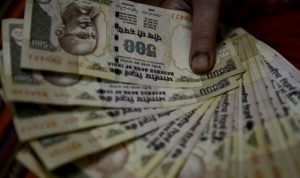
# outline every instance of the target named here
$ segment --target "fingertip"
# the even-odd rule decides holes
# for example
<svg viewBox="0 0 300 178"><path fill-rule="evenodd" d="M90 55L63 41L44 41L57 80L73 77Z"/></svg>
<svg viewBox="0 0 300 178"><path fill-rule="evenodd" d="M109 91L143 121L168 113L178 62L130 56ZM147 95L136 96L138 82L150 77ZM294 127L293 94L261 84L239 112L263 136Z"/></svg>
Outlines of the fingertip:
<svg viewBox="0 0 300 178"><path fill-rule="evenodd" d="M189 12L193 12L192 11L191 1L174 0L164 0L163 2L162 0L161 7L169 9L181 10Z"/></svg>
<svg viewBox="0 0 300 178"><path fill-rule="evenodd" d="M174 2L171 0L165 0L161 2L161 7L163 8L170 9L174 9Z"/></svg>
<svg viewBox="0 0 300 178"><path fill-rule="evenodd" d="M201 74L209 72L213 67L215 63L215 59L214 61L211 56L207 54L203 53L199 53L195 55L194 56L191 60L190 65L191 70L195 73L197 74Z"/></svg>

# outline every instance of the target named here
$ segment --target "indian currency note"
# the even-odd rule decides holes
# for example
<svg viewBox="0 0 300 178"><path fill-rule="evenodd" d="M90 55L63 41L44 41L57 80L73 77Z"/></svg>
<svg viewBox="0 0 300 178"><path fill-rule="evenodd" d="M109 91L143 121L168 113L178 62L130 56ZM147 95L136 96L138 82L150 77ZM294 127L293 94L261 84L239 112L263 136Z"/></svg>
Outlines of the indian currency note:
<svg viewBox="0 0 300 178"><path fill-rule="evenodd" d="M251 41L251 36L247 35L242 41L246 53L247 59L247 64L249 68L249 71L255 93L255 97L257 101L258 109L260 116L264 122L263 124L265 131L266 136L268 137L266 142L270 153L272 151L272 159L273 163L276 167L278 172L284 177L288 176L289 177L297 177L297 172L293 163L291 155L287 148L288 148L287 144L280 126L279 118L278 118L274 109L271 103L262 79L261 74L257 65L256 59L260 57L258 51L255 46L252 40ZM261 93L267 93L264 95Z"/></svg>
<svg viewBox="0 0 300 178"><path fill-rule="evenodd" d="M241 172L243 172L242 165L238 164L238 161L241 154L240 154L243 144L240 144L240 139L238 139L242 137L242 129L241 125L242 121L239 117L240 109L240 95L241 91L240 91L242 83L242 79L240 79L244 76L241 73L241 77L238 81L239 83L239 87L235 92L235 103L234 101L235 112L233 113L233 117L232 132L229 138L230 149L229 152L229 164L228 168L227 173L226 172L227 177L242 177ZM231 38L231 40L238 55L241 60L242 64L243 65L245 57L242 46L241 45L238 40L233 40L244 33L245 32L242 30L237 29L232 32L228 34L228 32L223 34L224 38Z"/></svg>
<svg viewBox="0 0 300 178"><path fill-rule="evenodd" d="M204 100L223 93L238 86L235 77L228 78L220 80L199 88L188 89L170 88L161 88L146 86L123 84L112 84L100 82L95 78L90 78L77 75L43 72L38 72L30 70L22 70L20 64L22 36L22 27L23 25L21 20L4 20L2 24L3 34L4 62L6 67L4 72L5 76L5 94L9 100L28 102L35 102L48 104L67 105L82 105L102 107L117 107L126 108L130 107L139 108L149 108L168 107L185 105L199 102L200 100Z"/></svg>
<svg viewBox="0 0 300 178"><path fill-rule="evenodd" d="M229 144L227 144L228 139L225 137L228 137L230 133L231 116L231 112L233 111L233 103L230 102L234 99L232 94L225 93L221 99L219 104L213 112L213 114L209 122L206 126L206 128L197 139L197 143L196 144L186 159L183 165L173 172L174 177L184 178L185 177L193 178L202 177L226 177L227 165L229 157ZM168 170L168 166L164 169Z"/></svg>
<svg viewBox="0 0 300 178"><path fill-rule="evenodd" d="M0 75L1 79L3 75L3 57L2 50L0 50ZM2 82L1 84L1 89L2 87Z"/></svg>
<svg viewBox="0 0 300 178"><path fill-rule="evenodd" d="M206 162L207 167L206 168L206 172L205 177L227 177L228 170L230 167L229 160L230 162L230 156L231 136L232 132L234 108L236 93L236 91L231 91L226 94L223 99L221 103L219 112L217 116L213 120L211 124L213 124L207 143L209 146L206 147L205 151L202 152L204 156L204 160L210 160ZM200 149L201 147L203 145L200 145Z"/></svg>
<svg viewBox="0 0 300 178"><path fill-rule="evenodd" d="M0 96L2 101L4 97L3 85L2 87L2 85L3 81L2 83L3 73L3 57L2 50L0 50L0 80L1 78L0 83Z"/></svg>
<svg viewBox="0 0 300 178"><path fill-rule="evenodd" d="M267 51L262 52L262 50L261 45L257 45L258 49L260 49L263 64L267 70L269 77L277 83L282 89L281 91L285 96L290 107L297 113L300 105L300 100L299 96L300 92L300 86L298 81L290 76L288 71L283 68L282 65L278 65L278 63L276 63L276 54L272 53L268 53Z"/></svg>
<svg viewBox="0 0 300 178"><path fill-rule="evenodd" d="M145 177L149 176L154 169L167 155L167 154L171 152L173 147L175 147L180 141L181 138L186 136L186 132L196 125L200 118L202 122L202 117L203 115L211 105L211 103L219 102L220 97L216 97L218 98L212 99L205 103L200 107L192 111L186 115L181 118L178 123L177 123L164 135L159 135L158 137L154 137L152 141L147 146L148 149L143 150L140 154L136 154L136 159L134 162L130 162L130 164L125 165L125 169L111 176L115 178L122 177ZM144 162L144 157L148 157L148 161Z"/></svg>
<svg viewBox="0 0 300 178"><path fill-rule="evenodd" d="M170 10L123 0L107 1L101 1L83 0L79 2L60 0L39 1L26 0L24 41L21 61L22 67L33 69L62 72L93 76L114 81L164 87L202 87L233 75L241 73L243 69L230 42L226 41L220 44L217 55L218 61L213 71L202 75L196 75L191 72L189 65L189 54L191 43L191 25L192 19L191 15L185 12Z"/></svg>
<svg viewBox="0 0 300 178"><path fill-rule="evenodd" d="M280 88L273 82L267 77L266 71L262 63L262 61L258 61L259 67L263 77L264 77L265 85L269 95L271 98L270 100L272 104L279 119L280 126L288 147L286 149L292 154L294 162L297 166L296 166L299 171L300 160L299 151L299 136L300 130L299 119L299 115L294 113L287 104L285 100L287 100L280 93Z"/></svg>
<svg viewBox="0 0 300 178"><path fill-rule="evenodd" d="M218 175L221 177L223 167L217 170L213 168L220 167L216 165L221 162L218 161L225 159L222 155L224 150L224 145L221 143L225 137L226 127L227 127L226 118L223 117L221 120L222 115L221 112L221 106L224 110L228 98L226 93L222 98L219 104L216 108L213 115L210 119L209 123L201 134L195 146L181 169L176 177L215 177L213 176ZM218 122L224 119L223 122Z"/></svg>
<svg viewBox="0 0 300 178"><path fill-rule="evenodd" d="M256 41L256 45L259 51L260 51L261 57L262 59L258 62L261 62L263 67L261 71L263 71L267 72L269 80L271 80L272 83L277 92L277 96L282 99L278 99L284 104L285 111L289 114L292 113L296 115L299 115L299 111L297 108L299 101L298 103L299 89L299 84L297 84L297 75L292 74L290 71L284 70L284 66L279 64L279 59L276 57L278 57L277 52L275 54L274 50L270 51L269 48L265 47L265 44L259 41ZM284 58L281 60L285 60Z"/></svg>
<svg viewBox="0 0 300 178"><path fill-rule="evenodd" d="M69 162L87 155L98 152L113 146L121 142L138 137L151 131L183 115L191 110L200 106L202 104L193 104L195 105L186 106L172 111L166 112L144 117L134 120L118 124L114 124L104 127L98 127L86 131L82 131L77 133L73 133L52 137L36 140L31 142L31 145L36 153L48 170L51 170Z"/></svg>
<svg viewBox="0 0 300 178"><path fill-rule="evenodd" d="M156 167L148 177L151 178L169 178L176 177L184 165L193 149L198 141L199 138L201 134L205 129L205 128L208 123L212 123L212 116L216 113L214 112L219 104L220 101L216 100L215 100L200 119L189 129L179 141L178 143L162 161L156 165ZM215 136L218 137L219 133L215 133ZM222 97L222 101L224 101L224 97Z"/></svg>
<svg viewBox="0 0 300 178"><path fill-rule="evenodd" d="M229 167L227 173L227 177L242 177L240 172L242 172L241 166L243 165L238 164L237 160L239 160L240 152L242 148L243 144L240 144L240 139L238 138L242 137L242 129L241 125L242 121L239 117L240 109L240 95L241 91L240 91L242 83L242 79L243 75L241 73L241 77L238 82L239 82L239 87L235 92L236 97L235 98L235 111L233 115L233 131L230 137L230 144ZM241 31L241 34L238 33L240 32L238 29L229 34L224 35L225 38L230 37L228 38L233 38L232 42L238 55L241 60L242 64L244 63L245 56L241 45L238 40L234 40L235 38L239 38L236 36L240 36L245 31Z"/></svg>
<svg viewBox="0 0 300 178"><path fill-rule="evenodd" d="M262 82L257 80L258 77L257 74L255 75L251 67L251 65L249 65L253 60L255 54L251 47L251 45L248 40L247 35L248 34L246 34L241 37L240 42L242 45L245 58L246 59L245 64L246 65L249 72L245 73L247 74L246 82L251 84L251 88L252 92L249 98L254 98L255 103L253 103L253 105L257 105L255 112L254 110L255 116L255 118L259 118L259 119L262 123L262 125L264 130L259 134L259 138L266 140L261 143L267 143L263 146L266 147L262 155L263 156L267 155L268 151L270 152L268 146L270 146L269 142L270 143L268 130L267 130L264 122L266 118L270 119L270 115L262 114L266 108L262 109L259 107L264 107L260 105L265 105L266 101L264 100L268 100L265 96L261 96L261 93L257 93L257 92L261 92L259 86L261 86L259 82ZM276 170L277 172L281 172L283 171L279 169L282 168L282 165L276 165L276 163L274 167L274 159L270 159L270 162L272 169L271 168L274 177L276 174ZM271 150L272 153L275 154L274 150ZM248 61L251 60L251 62ZM267 108L270 109L270 107Z"/></svg>
<svg viewBox="0 0 300 178"><path fill-rule="evenodd" d="M14 122L19 138L23 141L34 138L54 134L82 129L89 127L111 124L117 122L121 122L156 113L175 109L173 108L150 109L134 108L129 108L105 110L105 111L100 108L84 108L73 106L59 106L45 105L26 103L10 103L14 112ZM12 37L11 39L18 38L22 39L20 35L22 31L20 24L20 20L9 22L9 27L11 31ZM29 73L25 71L18 70L14 72L12 71L14 78L22 78L25 80ZM6 69L1 68L1 78L2 82L6 83L8 79L3 73ZM18 53L18 47L12 49L11 55Z"/></svg>
<svg viewBox="0 0 300 178"><path fill-rule="evenodd" d="M140 138L119 144L115 146L103 151L104 152L94 154L60 167L52 171L57 177L72 178L76 177L81 178L104 178L108 177L114 173L119 171L123 169L126 163L132 154L136 152L140 147L141 143L149 141L151 135L159 131L156 130Z"/></svg>
<svg viewBox="0 0 300 178"><path fill-rule="evenodd" d="M266 156L266 146L264 142L263 133L260 122L260 118L257 107L256 102L254 95L254 91L249 80L249 73L245 72L242 77L241 81L239 97L239 107L238 118L240 119L239 123L239 128L237 132L237 139L235 143L238 151L237 160L235 160L234 165L239 169L236 175L240 175L242 177L270 177L270 170Z"/></svg>
<svg viewBox="0 0 300 178"><path fill-rule="evenodd" d="M284 129L284 135L289 145L290 152L293 153L293 157L297 168L299 171L300 165L299 160L300 162L299 151L299 145L300 125L299 114L293 112L293 110L291 110L286 102L285 97L281 94L280 89L280 87L274 83L273 84L274 88L276 91L278 98L279 98L282 105L284 108L284 112L285 110L286 117L282 117L285 118L281 120L281 123Z"/></svg>
<svg viewBox="0 0 300 178"><path fill-rule="evenodd" d="M279 99L283 105L287 114L292 113L298 115L299 111L296 109L298 105L299 86L300 85L296 83L299 82L299 75L296 70L291 69L293 66L286 61L280 54L270 47L261 41L255 40L256 47L257 47L261 55L261 60L258 60L258 63L261 63L263 67L261 67L261 72L267 73L269 75L265 75L265 78L269 79L275 88L277 88L277 96L282 99ZM283 63L287 63L284 66Z"/></svg>
<svg viewBox="0 0 300 178"><path fill-rule="evenodd" d="M294 112L295 111L291 109L287 103L286 99L283 92L281 92L280 86L273 80L270 79L267 73L267 70L265 65L264 67L263 56L259 61L257 58L257 61L260 71L265 82L266 88L268 91L269 96L271 97L271 101L279 118L280 116L280 121L283 133L286 141L289 147L290 152L293 154L293 158L296 163L298 170L300 165L299 163L300 159L299 154L299 135L300 131L299 122L299 112L298 114ZM268 52L268 48L264 48L264 53ZM295 78L296 77L291 76L291 78ZM262 45L263 43L258 42ZM269 51L270 52L274 53L272 52L274 51Z"/></svg>
<svg viewBox="0 0 300 178"><path fill-rule="evenodd" d="M266 156L266 147L263 136L263 131L260 123L261 121L256 103L257 102L254 93L255 92L253 88L247 63L247 55L245 52L243 44L240 40L246 33L242 30L237 29L233 31L230 35L232 39L236 45L237 50L244 66L247 69L245 73L243 73L240 82L238 98L238 106L239 108L237 113L238 122L235 124L237 129L233 134L233 155L231 163L231 169L228 175L235 177L271 177L270 168Z"/></svg>
<svg viewBox="0 0 300 178"><path fill-rule="evenodd" d="M26 168L32 172L37 176L40 178L56 178L56 176L55 176L45 169L39 161L34 155L29 145L25 144L17 153L16 155L16 159L23 164Z"/></svg>
<svg viewBox="0 0 300 178"><path fill-rule="evenodd" d="M105 153L99 153L96 159L90 158L85 159L85 161L79 161L75 163L83 172L91 177L146 177L151 171L167 154L171 150L193 125L197 124L206 110L209 106L212 100L204 104L199 108L195 108L184 115L160 128L155 132L145 136L125 145L127 152L126 156L121 160L121 154L119 157L118 154L124 149L120 148L116 148L111 155L107 157ZM118 158L118 161L113 162L109 161L113 164L102 164L109 160L113 160ZM108 171L111 166L115 171ZM122 163L122 166L119 165Z"/></svg>
<svg viewBox="0 0 300 178"><path fill-rule="evenodd" d="M1 102L5 102L6 104L6 100L3 88L3 84L2 80L4 75L3 70L3 53L1 49L0 52L0 92Z"/></svg>
<svg viewBox="0 0 300 178"><path fill-rule="evenodd" d="M282 128L280 128L282 125L278 125L279 126L279 129L278 130L280 130L281 129L281 130L283 131L283 133L285 133L284 130L282 130ZM246 47L247 49L251 49L248 44L248 47ZM258 71L255 72L255 74L257 74L257 72L259 73ZM259 68L256 66L256 68ZM268 92L265 92L265 93L268 93ZM259 97L259 98L262 98L262 97ZM273 101L272 99L270 101ZM280 120L280 121L283 121L283 120ZM280 171L277 171L277 172L280 172ZM274 103L272 103L273 105ZM264 92L261 92L264 93ZM293 129L296 130L296 129ZM244 45L245 46L245 45ZM260 66L259 66L260 67ZM262 86L262 85L261 85ZM256 92L257 93L257 92ZM260 103L260 102L259 102ZM280 122L279 122L280 123ZM278 127L277 127L278 128ZM294 128L295 128L295 127ZM276 175L276 174L275 174Z"/></svg>
<svg viewBox="0 0 300 178"><path fill-rule="evenodd" d="M287 71L289 72L290 76L299 82L300 82L300 71L294 66L285 58L278 52L274 49L270 47L270 46L263 42L258 40L256 40L256 44L260 50L261 53L267 52L273 54L273 58L274 62L281 66ZM264 50L261 50L262 49Z"/></svg>
<svg viewBox="0 0 300 178"><path fill-rule="evenodd" d="M240 90L239 89L235 89L235 96L234 107L234 111L232 119L232 130L231 134L227 138L227 144L229 147L229 153L228 158L229 156L228 164L228 168L226 173L226 177L233 177L231 176L235 175L235 166L234 164L237 159L238 151L238 138L236 132L238 132L240 119L239 118L239 94ZM240 78L239 80L241 80Z"/></svg>
<svg viewBox="0 0 300 178"><path fill-rule="evenodd" d="M13 103L12 106L14 113L13 119L16 130L18 134L18 138L22 141L30 140L36 138L43 137L56 134L60 134L93 127L97 127L137 119L141 117L174 110L176 108L164 108L152 109L134 108L112 109L86 108L61 106L45 105L40 105L29 103Z"/></svg>

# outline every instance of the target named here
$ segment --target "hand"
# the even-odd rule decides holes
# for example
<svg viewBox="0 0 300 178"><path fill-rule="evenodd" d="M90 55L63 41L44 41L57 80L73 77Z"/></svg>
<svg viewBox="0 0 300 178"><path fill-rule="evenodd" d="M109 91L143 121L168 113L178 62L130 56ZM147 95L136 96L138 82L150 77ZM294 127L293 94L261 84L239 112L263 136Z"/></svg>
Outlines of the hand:
<svg viewBox="0 0 300 178"><path fill-rule="evenodd" d="M172 9L181 10L189 12L193 14L192 31L192 41L189 60L191 70L195 73L205 73L209 71L214 67L216 59L216 38L217 30L221 8L221 4L223 6L224 0L165 0L162 5L162 7ZM227 5L228 3L224 4Z"/></svg>

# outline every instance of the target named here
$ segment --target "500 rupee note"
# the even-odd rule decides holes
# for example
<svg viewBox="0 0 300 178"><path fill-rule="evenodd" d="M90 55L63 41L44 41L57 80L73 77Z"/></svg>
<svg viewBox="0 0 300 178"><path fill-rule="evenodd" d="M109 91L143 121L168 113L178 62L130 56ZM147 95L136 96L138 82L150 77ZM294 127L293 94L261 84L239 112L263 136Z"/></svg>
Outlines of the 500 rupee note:
<svg viewBox="0 0 300 178"><path fill-rule="evenodd" d="M298 109L300 105L300 97L299 99L300 91L300 86L298 81L290 76L288 71L284 70L284 68L276 62L276 54L271 53L266 51L262 52L262 48L258 44L257 46L261 53L262 63L265 67L270 78L276 82L281 88L281 92L284 94L291 109L292 109L296 112L298 112Z"/></svg>
<svg viewBox="0 0 300 178"><path fill-rule="evenodd" d="M264 67L262 63L261 65L259 62L263 62L258 60L259 67L263 77L267 77L264 79L266 87L265 87L267 90L270 97L270 100L273 106L278 117L279 125L287 144L286 151L288 151L292 154L293 162L296 163L296 167L299 171L300 160L299 151L300 144L299 139L300 129L299 114L294 113L294 109L293 111L286 102L286 98L281 94L279 86L277 85L268 78Z"/></svg>
<svg viewBox="0 0 300 178"><path fill-rule="evenodd" d="M272 104L268 95L262 95L262 93L267 93L261 74L257 65L257 61L260 56L253 41L250 36L246 36L243 40L244 48L246 52L247 60L247 64L249 68L250 77L253 84L253 88L255 92L255 97L257 102L259 114L263 121L263 126L267 147L268 154L271 160L272 166L275 166L278 172L275 171L274 174L275 175L279 173L284 177L297 177L297 172L294 165L292 156L288 149L287 143L285 139L279 122L280 118L276 114L275 110L272 105Z"/></svg>
<svg viewBox="0 0 300 178"><path fill-rule="evenodd" d="M18 138L23 141L55 134L59 134L88 128L108 125L136 119L141 117L174 110L176 108L165 108L151 109L135 108L113 109L84 108L78 107L60 107L48 105L40 105L29 103L13 103L14 113L13 119L16 130L18 134Z"/></svg>
<svg viewBox="0 0 300 178"><path fill-rule="evenodd" d="M54 175L46 170L39 161L34 155L29 145L25 145L17 152L16 157L16 159L23 164L23 165L37 176L40 178L57 178Z"/></svg>
<svg viewBox="0 0 300 178"><path fill-rule="evenodd" d="M191 178L202 177L208 176L208 171L212 170L215 165L216 167L216 162L212 161L219 158L223 160L224 157L215 155L216 154L224 151L224 147L219 146L225 136L225 132L230 131L227 128L230 119L226 120L227 114L223 113L229 111L227 110L228 102L228 97L227 93L222 96L220 103L214 102L203 116L202 121L207 117L209 120L205 126L201 128L200 133L196 135L194 133L188 140L184 139L182 143L177 145L173 150L159 165L150 176L155 177L178 177L182 178L187 177ZM218 147L222 149L218 150ZM215 174L220 174L221 170L220 172Z"/></svg>
<svg viewBox="0 0 300 178"><path fill-rule="evenodd" d="M205 162L206 167L204 175L208 178L213 177L218 177L222 178L227 177L229 167L230 153L230 145L232 130L235 99L236 95L236 91L233 90L225 94L220 102L219 108L215 110L215 114L212 119L209 126L208 130L208 134L204 135L201 138L198 143L198 150L194 152L200 153L203 158Z"/></svg>
<svg viewBox="0 0 300 178"><path fill-rule="evenodd" d="M195 103L223 93L237 87L236 77L232 77L216 81L202 87L189 89L169 88L161 88L146 86L123 84L112 84L100 82L96 79L77 75L43 72L38 72L30 70L22 70L20 64L22 36L21 38L23 22L19 20L5 20L2 24L3 28L4 50L4 62L6 67L4 68L5 82L4 88L7 99L12 101L33 102L62 105L82 105L102 107L117 107L126 108L131 107L138 108L153 108L179 106ZM19 34L17 42L13 37Z"/></svg>
<svg viewBox="0 0 300 178"><path fill-rule="evenodd" d="M191 72L188 61L191 42L192 17L188 13L120 0L108 1L99 1L85 0L78 2L62 0L51 0L46 2L42 1L26 0L24 38L21 63L23 67L33 69L63 72L90 76L122 82L163 87L201 87L244 71L229 40L220 43L217 55L218 61L213 70L209 74L196 75ZM83 15L87 21L80 20Z"/></svg>
<svg viewBox="0 0 300 178"><path fill-rule="evenodd" d="M227 177L233 177L231 176L235 175L235 169L234 165L236 160L237 160L238 154L238 150L239 148L237 142L238 144L238 138L236 133L238 132L240 127L239 126L240 119L239 118L239 102L240 96L239 98L240 89L235 89L235 93L234 110L232 120L232 132L229 136L227 140L227 146L229 146L229 156L228 165L228 169L226 173ZM239 82L241 82L240 80Z"/></svg>
<svg viewBox="0 0 300 178"><path fill-rule="evenodd" d="M199 125L199 119L202 123L202 118L203 115L211 105L211 104L216 105L215 102L219 102L220 97L214 98L216 99L211 99L207 102L206 102L200 107L192 111L186 115L181 118L178 123L169 128L169 132L168 132L163 135L159 135L153 138L153 141L148 144L146 150L141 152L136 161L130 163L126 165L124 170L111 176L112 178L124 177L148 177L155 168L172 150L180 140L180 139L184 137L188 131L190 129L196 125ZM146 156L149 159L145 162L143 161ZM203 122L208 122L206 121L203 120Z"/></svg>
<svg viewBox="0 0 300 178"><path fill-rule="evenodd" d="M86 108L71 106L65 106L61 107L57 106L26 103L10 103L14 111L13 119L19 138L23 141L30 139L53 134L72 131L89 127L111 124L117 122L121 122L126 121L140 117L149 115L163 111L173 110L170 108L153 109L133 108L128 108L104 110L100 108ZM10 95L13 91L14 86L22 91L23 86L33 85L34 88L38 84L34 82L32 83L29 81L38 81L39 76L37 72L33 72L21 70L19 64L19 59L18 54L20 54L20 49L17 43L22 43L22 22L19 20L9 20L3 23L5 33L9 27L10 35L10 43L6 44L4 48L12 51L7 55L11 55L12 60L1 61L1 79L2 83L9 84L4 86L6 94ZM3 69L2 62L9 66L4 67ZM54 88L44 86L50 90ZM39 92L32 93L36 96ZM28 99L33 98L28 95ZM37 96L37 101L40 99ZM64 81L69 79L65 78ZM60 98L59 94L57 97Z"/></svg>
<svg viewBox="0 0 300 178"><path fill-rule="evenodd" d="M266 67L263 63L263 58L261 58L256 60L263 79L265 83L266 87L265 87L268 91L268 93L271 99L272 105L275 109L275 111L278 117L280 117L279 121L280 125L279 125L282 131L284 137L287 143L287 149L292 155L293 159L297 166L296 166L299 171L300 160L299 153L299 136L300 130L299 119L299 112L295 114L295 110L291 109L291 108L287 102L287 98L285 97L284 92L282 92L278 83L270 78L267 72L268 69ZM290 78L297 78L292 74L290 73ZM263 51L264 53L268 53L268 48L266 48L267 50ZM273 53L275 52L273 51L269 51ZM291 72L291 70L288 71ZM261 44L263 43L258 43Z"/></svg>
<svg viewBox="0 0 300 178"><path fill-rule="evenodd" d="M200 107L192 110L188 112L183 116L163 126L156 131L136 140L124 145L127 151L126 156L121 162L120 157L121 151L125 156L124 148L116 148L110 155L99 153L96 159L90 158L85 159L85 161L79 161L74 164L78 167L89 177L101 177L99 178L107 177L146 177L157 164L162 160L181 138L185 137L184 136L193 125L197 125L201 122L201 117L210 104L211 100ZM115 162L109 161L112 164L103 164L107 161L117 159L119 160ZM115 171L109 171L111 166ZM119 165L122 163L122 166Z"/></svg>
<svg viewBox="0 0 300 178"><path fill-rule="evenodd" d="M279 53L275 50L266 44L261 41L257 40L255 40L255 43L257 47L261 54L262 53L268 53L273 55L273 61L285 69L290 75L290 77L294 78L296 80L300 83L300 71L294 66L286 59Z"/></svg>
<svg viewBox="0 0 300 178"><path fill-rule="evenodd" d="M232 137L232 153L230 165L230 169L228 173L229 177L270 177L270 168L268 164L268 160L265 155L266 155L266 147L264 141L260 122L262 122L258 113L254 92L251 81L248 67L247 63L247 59L248 51L244 50L245 47L242 40L247 33L241 29L237 29L232 31L230 35L231 39L235 45L237 51L244 67L247 69L245 73L243 73L241 78L237 98L238 109L235 113L236 121L234 125L236 129L233 133Z"/></svg>
<svg viewBox="0 0 300 178"><path fill-rule="evenodd" d="M31 145L38 156L44 164L49 171L69 162L87 155L98 152L130 139L138 137L155 129L183 115L191 110L200 106L202 104L193 104L195 105L186 106L179 109L167 112L160 113L149 116L142 117L138 119L118 124L115 124L103 127L97 127L93 129L76 133L72 133L63 135L36 140L31 142Z"/></svg>

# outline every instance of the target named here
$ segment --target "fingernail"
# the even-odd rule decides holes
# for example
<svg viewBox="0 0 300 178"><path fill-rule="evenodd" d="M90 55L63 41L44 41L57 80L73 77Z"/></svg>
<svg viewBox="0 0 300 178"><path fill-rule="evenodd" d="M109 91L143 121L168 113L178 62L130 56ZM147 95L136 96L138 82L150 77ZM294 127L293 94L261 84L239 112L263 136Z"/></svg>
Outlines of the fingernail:
<svg viewBox="0 0 300 178"><path fill-rule="evenodd" d="M210 68L210 63L209 56L206 54L199 54L197 55L192 58L191 65L191 70L196 73L200 73L207 72Z"/></svg>

